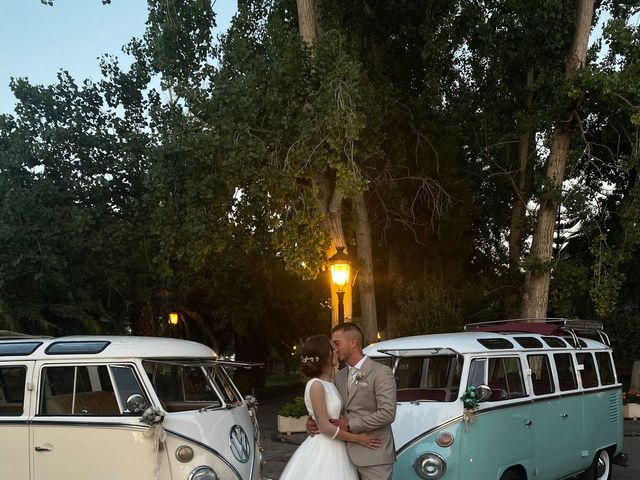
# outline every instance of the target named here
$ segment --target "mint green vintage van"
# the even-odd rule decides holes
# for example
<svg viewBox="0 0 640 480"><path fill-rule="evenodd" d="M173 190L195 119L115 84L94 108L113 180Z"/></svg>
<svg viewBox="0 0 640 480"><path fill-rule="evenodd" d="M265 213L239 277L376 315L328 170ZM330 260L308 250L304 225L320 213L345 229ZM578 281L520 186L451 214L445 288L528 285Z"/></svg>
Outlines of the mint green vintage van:
<svg viewBox="0 0 640 480"><path fill-rule="evenodd" d="M611 478L612 462L621 454L623 438L621 386L617 378L608 338L598 322L559 320L551 319L533 323L529 321L509 321L467 325L465 332L397 338L372 345L364 349L367 355L392 367L398 383L398 407L393 429L397 452L393 480L441 479L446 480L554 480L574 477L603 480Z"/></svg>

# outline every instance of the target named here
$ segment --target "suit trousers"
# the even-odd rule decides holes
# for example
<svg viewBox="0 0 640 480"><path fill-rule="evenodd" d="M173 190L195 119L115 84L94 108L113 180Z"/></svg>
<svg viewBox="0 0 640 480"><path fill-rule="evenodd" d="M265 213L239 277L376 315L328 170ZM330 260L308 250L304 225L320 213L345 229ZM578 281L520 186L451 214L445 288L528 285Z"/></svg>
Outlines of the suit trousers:
<svg viewBox="0 0 640 480"><path fill-rule="evenodd" d="M382 465L364 466L356 466L358 474L360 480L391 480L392 476L393 464L380 464Z"/></svg>

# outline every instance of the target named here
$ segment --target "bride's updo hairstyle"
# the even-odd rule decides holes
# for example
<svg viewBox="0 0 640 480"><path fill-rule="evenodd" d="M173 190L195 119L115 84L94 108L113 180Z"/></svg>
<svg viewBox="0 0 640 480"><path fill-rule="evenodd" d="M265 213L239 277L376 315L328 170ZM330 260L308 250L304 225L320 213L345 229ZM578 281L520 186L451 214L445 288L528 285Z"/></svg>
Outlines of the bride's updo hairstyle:
<svg viewBox="0 0 640 480"><path fill-rule="evenodd" d="M308 378L312 378L320 376L327 364L331 361L333 352L331 342L328 336L322 335L316 335L308 338L303 345L301 355L301 371L304 376Z"/></svg>

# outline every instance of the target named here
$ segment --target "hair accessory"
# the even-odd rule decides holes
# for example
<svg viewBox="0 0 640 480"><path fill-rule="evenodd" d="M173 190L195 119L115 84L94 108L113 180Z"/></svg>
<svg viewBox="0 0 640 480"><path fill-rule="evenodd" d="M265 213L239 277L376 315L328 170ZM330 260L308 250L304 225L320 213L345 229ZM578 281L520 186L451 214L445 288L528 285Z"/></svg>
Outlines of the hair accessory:
<svg viewBox="0 0 640 480"><path fill-rule="evenodd" d="M319 356L313 357L311 357L305 356L301 358L301 363L312 363L317 362L320 360Z"/></svg>

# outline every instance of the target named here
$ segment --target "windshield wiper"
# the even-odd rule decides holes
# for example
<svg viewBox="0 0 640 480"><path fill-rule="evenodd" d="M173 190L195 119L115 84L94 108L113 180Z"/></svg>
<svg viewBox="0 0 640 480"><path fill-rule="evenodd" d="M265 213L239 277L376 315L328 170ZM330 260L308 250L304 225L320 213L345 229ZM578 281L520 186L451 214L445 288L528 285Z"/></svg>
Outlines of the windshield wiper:
<svg viewBox="0 0 640 480"><path fill-rule="evenodd" d="M222 404L220 402L216 402L201 408L199 410L200 413L220 408L222 407Z"/></svg>

